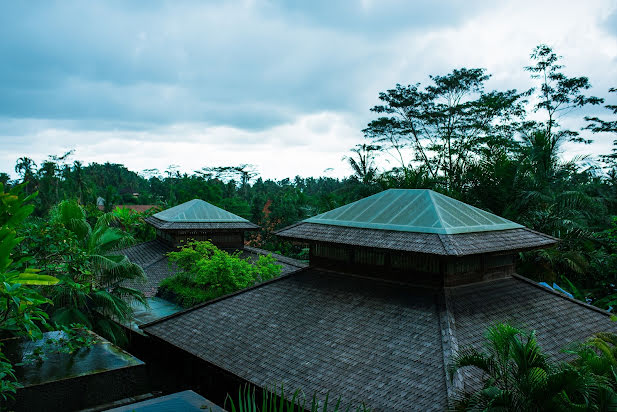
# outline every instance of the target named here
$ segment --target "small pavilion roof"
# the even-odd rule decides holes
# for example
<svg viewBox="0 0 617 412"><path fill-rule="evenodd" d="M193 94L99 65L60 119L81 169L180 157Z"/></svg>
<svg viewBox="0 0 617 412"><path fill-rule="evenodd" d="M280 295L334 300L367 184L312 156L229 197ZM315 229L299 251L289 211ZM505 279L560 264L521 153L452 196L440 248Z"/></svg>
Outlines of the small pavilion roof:
<svg viewBox="0 0 617 412"><path fill-rule="evenodd" d="M557 239L528 229L519 224L452 198L427 189L390 189L310 218L278 231L277 235L295 240L308 241L317 241L422 253L457 256L513 250L524 250L550 246L556 243Z"/></svg>
<svg viewBox="0 0 617 412"><path fill-rule="evenodd" d="M211 204L200 199L194 199L189 201L157 213L145 220L158 229L229 229L256 230L258 226L243 218Z"/></svg>

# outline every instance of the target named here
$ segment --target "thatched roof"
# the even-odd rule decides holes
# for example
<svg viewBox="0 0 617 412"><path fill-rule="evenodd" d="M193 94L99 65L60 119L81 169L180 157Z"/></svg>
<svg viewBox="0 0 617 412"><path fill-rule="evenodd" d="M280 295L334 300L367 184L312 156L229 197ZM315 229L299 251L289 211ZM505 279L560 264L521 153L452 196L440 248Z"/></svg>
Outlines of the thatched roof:
<svg viewBox="0 0 617 412"><path fill-rule="evenodd" d="M291 240L324 242L402 251L433 254L445 256L460 256L493 252L516 251L546 247L553 245L558 241L553 237L530 230L521 225L430 190L410 189L391 189L305 220L278 231L277 235Z"/></svg>

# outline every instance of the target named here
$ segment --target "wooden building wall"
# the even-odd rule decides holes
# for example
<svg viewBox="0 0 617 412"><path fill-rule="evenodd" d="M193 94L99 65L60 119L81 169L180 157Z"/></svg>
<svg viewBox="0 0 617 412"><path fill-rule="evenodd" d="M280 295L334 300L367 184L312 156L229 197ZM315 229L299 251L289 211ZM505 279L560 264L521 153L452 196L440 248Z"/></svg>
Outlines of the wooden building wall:
<svg viewBox="0 0 617 412"><path fill-rule="evenodd" d="M453 286L493 279L507 277L514 273L515 255L511 253L505 254L481 254L462 257L444 257L436 255L369 248L316 242L310 245L310 265L321 268L385 278L393 280L428 286Z"/></svg>

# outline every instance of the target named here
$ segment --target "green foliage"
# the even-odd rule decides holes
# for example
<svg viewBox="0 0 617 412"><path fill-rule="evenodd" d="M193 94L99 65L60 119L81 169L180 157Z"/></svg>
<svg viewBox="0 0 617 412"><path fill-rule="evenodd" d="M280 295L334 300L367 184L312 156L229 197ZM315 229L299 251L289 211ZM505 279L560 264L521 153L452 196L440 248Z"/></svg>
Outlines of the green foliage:
<svg viewBox="0 0 617 412"><path fill-rule="evenodd" d="M459 393L453 401L454 410L474 411L481 410L544 411L581 410L614 410L617 406L617 395L604 377L593 373L589 373L589 369L577 367L567 363L556 364L551 362L538 346L534 332L526 334L513 326L505 324L499 324L487 329L484 351L473 348L465 348L455 355L450 371L452 377L461 369L470 367L482 371L482 385L478 390Z"/></svg>
<svg viewBox="0 0 617 412"><path fill-rule="evenodd" d="M153 208L142 213L137 212L131 209L123 208L115 208L113 211L113 215L117 221L120 228L124 231L128 233L134 238L136 242L144 242L152 240L155 238L155 229L150 225L146 223L144 219L154 214L157 210Z"/></svg>
<svg viewBox="0 0 617 412"><path fill-rule="evenodd" d="M239 388L237 396L234 400L228 393L224 407L233 412L300 412L304 411L319 412L367 412L371 410L363 404L354 408L352 404L344 405L340 396L335 403L328 405L329 397L329 392L322 403L317 399L315 392L309 405L307 399L301 391L297 390L291 394L285 393L282 385L279 391L268 389L262 389L261 397L261 403L256 396L255 389L248 386L243 388Z"/></svg>
<svg viewBox="0 0 617 412"><path fill-rule="evenodd" d="M363 130L365 137L377 145L397 163L406 178L415 163L434 182L447 191L458 192L462 190L464 182L460 179L486 145L502 139L501 135L509 136L516 124L511 120L521 115L523 111L520 101L521 95L514 90L484 92L484 84L490 77L484 69L471 69L461 68L443 76L430 76L431 83L423 88L418 84L403 86L399 84L393 89L380 93L379 97L383 104L375 106L371 110L381 116L368 124L367 128ZM499 127L494 126L499 121Z"/></svg>
<svg viewBox="0 0 617 412"><path fill-rule="evenodd" d="M33 206L29 203L36 195L24 196L22 186L16 186L7 193L1 185L0 187L0 335L24 335L34 339L40 337L41 331L38 324L45 324L48 317L41 306L50 302L29 285L52 285L57 283L58 279L52 276L38 274L39 270L31 268L23 268L26 257L14 262L15 247L19 245L23 238L17 236L17 229L33 210Z"/></svg>
<svg viewBox="0 0 617 412"><path fill-rule="evenodd" d="M537 92L537 102L533 107L534 112L543 112L547 118L540 124L534 122L536 127L540 128L549 141L557 142L566 139L576 142L589 142L579 137L579 132L560 128L558 117L561 113L569 112L573 109L583 107L587 105L598 105L604 100L593 96L585 96L584 91L590 89L591 85L587 77L567 77L561 70L564 66L559 64L560 57L549 46L542 44L533 49L530 57L535 64L524 69L531 73L532 78L538 80L539 86L530 92Z"/></svg>
<svg viewBox="0 0 617 412"><path fill-rule="evenodd" d="M31 339L36 339L42 336L41 327L47 324L48 315L41 307L51 302L30 286L39 285L52 285L58 282L58 278L39 274L37 269L22 267L27 257L14 262L15 249L23 239L17 236L17 230L23 222L33 211L33 206L29 204L36 194L25 196L23 192L24 186L16 186L8 192L4 192L4 186L0 184L0 337L13 336L25 336ZM4 354L0 351L0 397L4 401L11 399L19 386L15 377L13 367Z"/></svg>
<svg viewBox="0 0 617 412"><path fill-rule="evenodd" d="M122 330L114 321L124 322L130 320L133 312L132 304L136 302L146 304L145 298L142 293L124 285L125 281L144 279L143 270L137 265L132 263L123 255L113 254L117 249L132 244L133 240L131 236L119 228L110 226L115 221L112 214L102 214L92 227L87 220L84 211L75 201L62 201L52 210L49 221L40 219L31 221L24 229L27 239L23 252L32 255L35 262L40 264L46 272L60 279L60 283L46 291L54 306L48 307L53 321L59 325L83 324L115 342L123 341L124 337Z"/></svg>
<svg viewBox="0 0 617 412"><path fill-rule="evenodd" d="M169 260L174 263L180 268L181 272L174 276L166 279L160 285L160 293L164 295L169 294L179 304L185 307L190 307L196 304L207 301L273 278L280 275L281 268L272 256L261 256L254 262L241 258L239 252L229 253L219 249L210 242L206 241L194 241L187 244L179 251L169 253Z"/></svg>
<svg viewBox="0 0 617 412"><path fill-rule="evenodd" d="M0 343L0 405L9 401L14 398L15 393L21 386L17 381L17 379L14 373L14 368L12 364L4 354L1 350L2 348Z"/></svg>
<svg viewBox="0 0 617 412"><path fill-rule="evenodd" d="M350 150L355 156L348 156L344 157L353 171L354 172L353 177L354 177L364 184L369 184L375 181L377 176L377 169L374 161L376 152L380 150L380 146L364 144L360 145L357 145Z"/></svg>
<svg viewBox="0 0 617 412"><path fill-rule="evenodd" d="M598 333L588 339L577 348L575 352L579 357L575 362L576 366L597 376L605 378L608 385L615 391L617 391L617 335L613 333Z"/></svg>

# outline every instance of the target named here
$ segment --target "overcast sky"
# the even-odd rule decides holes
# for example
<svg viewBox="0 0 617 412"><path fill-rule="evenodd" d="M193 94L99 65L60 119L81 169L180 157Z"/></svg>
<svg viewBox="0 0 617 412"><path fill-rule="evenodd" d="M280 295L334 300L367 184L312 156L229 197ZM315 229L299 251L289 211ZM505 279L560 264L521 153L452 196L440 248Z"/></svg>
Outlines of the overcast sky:
<svg viewBox="0 0 617 412"><path fill-rule="evenodd" d="M4 2L0 18L0 171L12 172L17 157L28 156L39 161L75 148L74 160L122 163L136 172L148 168L166 169L171 163L188 172L207 166L254 164L265 178L324 175L341 176L350 174L341 159L353 145L363 142L362 129L373 117L369 109L378 102L378 93L401 83L427 82L429 74L443 74L460 67L485 67L493 76L487 88L525 90L533 84L523 69L534 46L544 42L565 58L566 74L589 76L594 94L615 101L606 91L617 84L617 1L449 1L366 0L256 1L104 1L42 1ZM565 147L565 154L609 152L613 136L598 136L593 146ZM580 113L565 122L578 129L583 126ZM598 114L609 117L608 111L598 110Z"/></svg>

